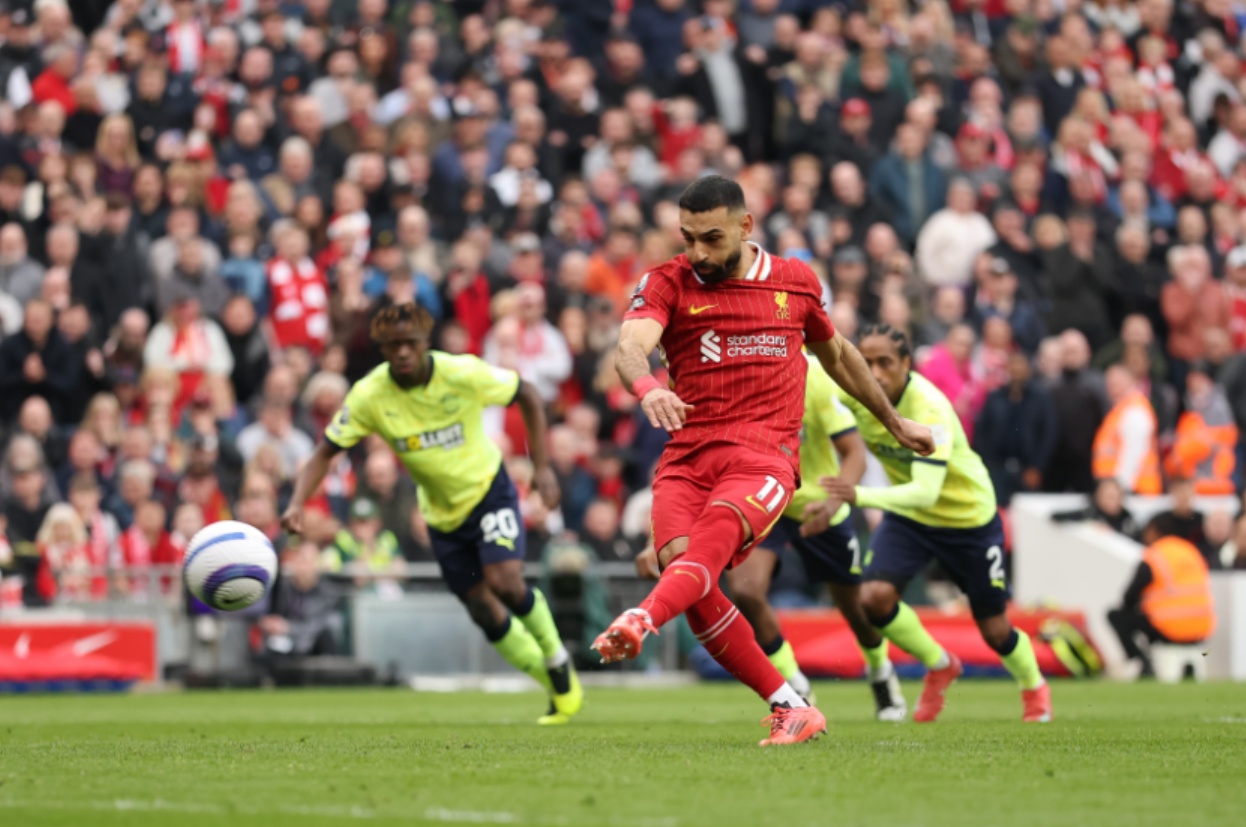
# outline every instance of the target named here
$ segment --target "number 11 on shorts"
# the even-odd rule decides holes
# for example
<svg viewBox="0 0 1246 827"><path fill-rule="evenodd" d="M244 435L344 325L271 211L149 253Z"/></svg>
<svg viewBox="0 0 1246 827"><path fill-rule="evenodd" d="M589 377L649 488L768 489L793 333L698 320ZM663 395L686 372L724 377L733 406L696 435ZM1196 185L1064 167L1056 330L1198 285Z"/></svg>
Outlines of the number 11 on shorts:
<svg viewBox="0 0 1246 827"><path fill-rule="evenodd" d="M783 503L787 493L785 488L775 477L767 475L765 479L765 483L756 496L748 498L752 503L768 513L773 513Z"/></svg>

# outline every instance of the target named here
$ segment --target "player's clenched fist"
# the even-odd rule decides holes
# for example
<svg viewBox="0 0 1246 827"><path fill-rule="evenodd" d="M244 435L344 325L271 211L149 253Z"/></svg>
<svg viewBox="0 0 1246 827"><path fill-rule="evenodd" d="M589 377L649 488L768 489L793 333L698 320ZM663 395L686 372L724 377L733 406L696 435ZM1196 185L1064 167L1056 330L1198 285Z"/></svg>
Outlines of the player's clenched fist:
<svg viewBox="0 0 1246 827"><path fill-rule="evenodd" d="M905 418L899 418L898 423L892 432L898 442L903 446L922 456L929 456L935 449L933 434L928 426L913 421Z"/></svg>
<svg viewBox="0 0 1246 827"><path fill-rule="evenodd" d="M641 403L642 409L653 426L662 428L672 433L681 429L687 420L687 415L695 406L683 402L677 394L666 388L656 387L644 394Z"/></svg>

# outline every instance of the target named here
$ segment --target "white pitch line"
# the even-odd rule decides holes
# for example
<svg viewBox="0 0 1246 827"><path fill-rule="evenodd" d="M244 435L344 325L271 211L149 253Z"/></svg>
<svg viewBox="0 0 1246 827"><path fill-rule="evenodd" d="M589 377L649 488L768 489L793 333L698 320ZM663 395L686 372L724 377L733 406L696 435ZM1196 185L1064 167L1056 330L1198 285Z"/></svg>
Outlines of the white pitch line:
<svg viewBox="0 0 1246 827"><path fill-rule="evenodd" d="M403 814L384 815L359 807L307 806L278 806L263 808L191 802L175 802L158 799L148 800L126 799L68 802L0 799L0 808L44 810L136 812L163 812L187 814L244 815L280 814L362 820L381 818L414 818Z"/></svg>
<svg viewBox="0 0 1246 827"><path fill-rule="evenodd" d="M452 822L514 824L522 820L517 814L507 812L493 812L450 810L442 808L429 808L424 812L424 817L429 820Z"/></svg>
<svg viewBox="0 0 1246 827"><path fill-rule="evenodd" d="M271 807L231 806L213 803L179 802L160 799L122 799L71 801L0 799L0 809L108 812L153 812L231 816L243 815L250 816L279 814L350 820L369 820L382 819L477 824L509 824L568 825L574 822L569 816L542 816L526 818L520 814L502 811L480 811L428 808L422 814L404 813L382 813L362 807L279 805ZM643 817L635 819L613 816L597 823L629 827L679 827L680 819L673 817Z"/></svg>

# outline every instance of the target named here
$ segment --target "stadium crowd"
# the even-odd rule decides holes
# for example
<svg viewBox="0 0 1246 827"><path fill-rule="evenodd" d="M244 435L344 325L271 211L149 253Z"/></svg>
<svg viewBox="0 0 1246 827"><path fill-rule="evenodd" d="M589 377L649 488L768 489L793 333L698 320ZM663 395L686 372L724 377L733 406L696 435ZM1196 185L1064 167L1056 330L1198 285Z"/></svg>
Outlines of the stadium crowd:
<svg viewBox="0 0 1246 827"><path fill-rule="evenodd" d="M497 411L491 424L524 497L532 560L551 536L572 537L595 558L630 560L648 533L649 478L665 438L642 421L613 368L613 342L632 289L647 269L680 252L678 193L697 176L713 171L739 180L766 249L807 262L822 277L833 321L846 335L877 319L909 332L921 371L949 395L1006 503L1018 491L1097 492L1087 515L1127 529L1120 493L1178 489L1178 510L1214 565L1246 566L1246 525L1228 513L1191 518L1190 493L1236 493L1246 451L1246 95L1242 45L1246 8L1229 0L878 0L869 4L828 0L74 0L4 0L0 13L0 416L4 431L0 605L35 604L128 588L98 568L173 563L203 522L234 516L281 540L277 519L297 472L353 382L379 362L367 325L380 306L415 299L437 317L436 346L516 369L541 392L552 418L548 447L564 496L552 514L530 490L519 411ZM341 461L325 485L307 531L330 571L352 562L381 575L398 561L432 559L410 482L386 447L373 442Z"/></svg>

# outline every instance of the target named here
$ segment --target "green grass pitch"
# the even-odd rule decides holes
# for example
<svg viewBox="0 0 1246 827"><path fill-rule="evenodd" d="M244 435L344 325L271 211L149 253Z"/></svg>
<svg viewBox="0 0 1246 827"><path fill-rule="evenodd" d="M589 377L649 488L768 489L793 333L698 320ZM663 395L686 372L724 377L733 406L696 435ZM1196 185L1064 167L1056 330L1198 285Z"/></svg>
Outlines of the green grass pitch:
<svg viewBox="0 0 1246 827"><path fill-rule="evenodd" d="M273 692L0 698L0 825L7 827L142 825L255 825L269 827L339 825L495 824L630 827L727 827L731 825L943 825L996 827L1058 825L1238 825L1246 823L1246 688L1229 684L1168 686L1059 683L1053 687L1057 720L1049 725L1021 725L1018 692L1005 682L964 682L953 689L945 716L935 725L873 723L869 695L862 684L819 684L819 703L831 719L830 735L813 744L766 750L756 747L764 708L742 687L717 685L657 690L593 689L584 713L568 727L540 728L531 723L542 707L538 694L423 694L402 690ZM904 689L912 704L919 688L909 683Z"/></svg>

